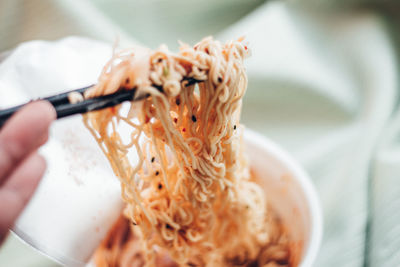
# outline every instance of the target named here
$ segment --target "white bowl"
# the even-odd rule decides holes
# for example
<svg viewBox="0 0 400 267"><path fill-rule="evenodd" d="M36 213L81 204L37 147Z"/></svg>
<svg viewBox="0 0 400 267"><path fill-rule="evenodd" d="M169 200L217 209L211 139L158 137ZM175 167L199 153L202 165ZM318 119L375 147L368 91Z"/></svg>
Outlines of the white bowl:
<svg viewBox="0 0 400 267"><path fill-rule="evenodd" d="M55 188L53 184L60 185L60 180L49 178L50 172L36 194L30 206L21 217L14 230L21 238L47 256L67 266L82 266L91 256L93 252L109 228L119 215L122 204L115 185L107 184L109 192L103 192L100 196L97 191L92 194L82 193L82 184L76 183L69 177L64 177L67 187ZM297 162L277 145L261 135L246 128L245 139L250 163L263 188L272 207L289 233L291 240L300 244L299 267L311 267L315 259L320 246L322 231L322 215L316 192L309 177ZM100 188L93 181L106 181L113 177L99 177L99 169L95 177L91 177L87 183L88 190L93 190L93 186ZM67 127L70 122L66 121L57 126L61 128ZM107 206L105 199L111 200ZM94 266L93 261L87 266ZM92 221L91 216L97 216ZM85 137L85 142L90 142ZM36 213L42 210L42 214ZM93 226L97 225L97 231ZM72 120L71 124L77 123ZM65 206L60 208L61 203ZM80 142L79 138L74 140ZM50 197L45 195L51 193ZM56 226L50 229L51 225ZM100 197L101 201L96 201Z"/></svg>

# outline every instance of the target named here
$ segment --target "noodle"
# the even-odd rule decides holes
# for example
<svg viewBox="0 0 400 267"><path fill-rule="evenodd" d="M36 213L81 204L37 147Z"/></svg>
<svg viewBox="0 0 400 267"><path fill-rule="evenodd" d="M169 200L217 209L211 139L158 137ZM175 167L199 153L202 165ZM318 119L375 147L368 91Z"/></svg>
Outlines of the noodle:
<svg viewBox="0 0 400 267"><path fill-rule="evenodd" d="M289 266L290 257L286 239L268 206L262 189L252 180L245 155L242 137L244 128L239 122L242 99L248 85L243 62L249 51L241 39L224 44L207 37L193 47L181 43L179 53L171 53L164 45L154 51L138 48L116 52L101 74L97 85L86 92L85 98L114 93L118 90L136 88L136 95L149 95L143 101L129 103L128 113L120 106L90 113L84 116L84 122L95 138L121 183L122 197L126 205L124 215L132 224L129 241L103 245L96 256L98 266L140 266L131 259L126 265L121 264L123 258L132 257L146 266L158 266L157 260L160 255L166 255L178 264L183 266L242 266L259 261L258 266ZM129 127L130 136L127 142L120 134L120 127ZM131 159L129 152L137 154L138 162ZM194 79L201 82L190 85L187 79ZM140 257L136 255L137 250L141 252Z"/></svg>

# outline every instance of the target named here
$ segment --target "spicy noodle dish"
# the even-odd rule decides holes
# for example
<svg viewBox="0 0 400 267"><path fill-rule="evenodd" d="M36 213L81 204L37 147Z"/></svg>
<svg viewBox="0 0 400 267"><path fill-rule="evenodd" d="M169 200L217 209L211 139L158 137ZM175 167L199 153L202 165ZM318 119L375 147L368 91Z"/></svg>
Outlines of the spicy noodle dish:
<svg viewBox="0 0 400 267"><path fill-rule="evenodd" d="M164 46L154 50L137 47L116 52L104 68L97 85L86 92L85 98L114 93L118 90L136 89L136 96L145 96L143 100L114 107L84 115L84 122L108 159L121 184L122 198L126 205L123 213L95 253L94 260L97 267L164 266L298 266L298 258L289 235L271 206L261 186L257 184L246 156L243 135L244 128L239 122L242 100L247 87L247 79L243 62L250 52L242 39L223 43L208 37L192 47L181 42L178 53L172 53ZM121 126L130 133L128 138L121 135Z"/></svg>

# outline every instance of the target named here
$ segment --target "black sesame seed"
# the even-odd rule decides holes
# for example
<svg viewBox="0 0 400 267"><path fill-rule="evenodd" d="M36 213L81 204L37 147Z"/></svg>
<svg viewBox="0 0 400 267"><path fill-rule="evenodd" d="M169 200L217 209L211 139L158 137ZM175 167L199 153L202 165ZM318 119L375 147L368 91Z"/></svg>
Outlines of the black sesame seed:
<svg viewBox="0 0 400 267"><path fill-rule="evenodd" d="M152 164L155 160L155 157L152 157L151 160Z"/></svg>
<svg viewBox="0 0 400 267"><path fill-rule="evenodd" d="M197 119L195 115L192 115L192 121L195 122L197 121Z"/></svg>
<svg viewBox="0 0 400 267"><path fill-rule="evenodd" d="M179 107L180 103L180 98L177 98L176 101L176 105L178 105Z"/></svg>
<svg viewBox="0 0 400 267"><path fill-rule="evenodd" d="M155 174L157 177L159 175L159 171L156 171Z"/></svg>
<svg viewBox="0 0 400 267"><path fill-rule="evenodd" d="M166 224L166 228L168 229L172 229L172 227L168 224Z"/></svg>
<svg viewBox="0 0 400 267"><path fill-rule="evenodd" d="M224 80L220 77L218 77L218 82L222 83L221 82Z"/></svg>
<svg viewBox="0 0 400 267"><path fill-rule="evenodd" d="M279 265L280 265L284 266L289 264L288 259L280 259L275 262Z"/></svg>
<svg viewBox="0 0 400 267"><path fill-rule="evenodd" d="M233 128L235 131L237 127L236 126L235 124Z"/></svg>
<svg viewBox="0 0 400 267"><path fill-rule="evenodd" d="M162 183L158 184L158 189L161 190L162 188L162 184L160 184Z"/></svg>

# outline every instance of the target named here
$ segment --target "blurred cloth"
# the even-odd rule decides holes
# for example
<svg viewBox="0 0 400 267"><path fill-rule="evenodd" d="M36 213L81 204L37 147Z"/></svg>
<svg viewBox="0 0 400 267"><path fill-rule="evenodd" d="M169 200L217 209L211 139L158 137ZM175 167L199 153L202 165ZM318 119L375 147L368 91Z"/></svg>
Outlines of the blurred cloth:
<svg viewBox="0 0 400 267"><path fill-rule="evenodd" d="M355 9L344 9L334 12L303 9L299 2L289 4L281 2L237 1L225 0L215 1L156 1L93 1L44 0L40 1L0 1L0 50L11 49L17 43L32 39L54 39L70 35L82 35L113 43L118 35L122 46L137 42L153 47L164 42L173 47L176 39L193 42L211 33L221 40L236 38L245 34L253 53L247 64L249 87L245 98L242 123L264 134L292 153L308 171L318 190L324 213L324 238L315 266L368 267L400 266L400 188L397 178L400 173L400 142L399 81L398 59L395 42L396 38L387 19L378 12ZM58 266L34 252L11 237L0 251L0 266Z"/></svg>

